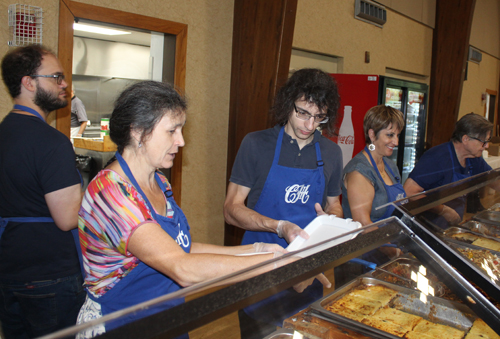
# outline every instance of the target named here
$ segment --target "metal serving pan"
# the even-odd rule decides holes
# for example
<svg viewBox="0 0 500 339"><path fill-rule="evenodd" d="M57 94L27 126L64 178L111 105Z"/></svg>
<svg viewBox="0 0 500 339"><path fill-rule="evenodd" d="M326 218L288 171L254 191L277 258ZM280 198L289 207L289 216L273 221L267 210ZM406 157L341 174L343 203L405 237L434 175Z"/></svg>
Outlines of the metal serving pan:
<svg viewBox="0 0 500 339"><path fill-rule="evenodd" d="M500 203L497 203L493 205L486 210L500 212Z"/></svg>
<svg viewBox="0 0 500 339"><path fill-rule="evenodd" d="M423 303L420 299L421 292L396 285L370 277L359 277L325 297L317 301L311 305L312 312L321 316L321 318L357 331L379 338L400 338L394 335L340 315L327 310L326 307L361 285L382 285L397 291L398 295L390 301L389 306L405 312L420 316L423 318L432 322L450 326L461 330L467 332L477 317L474 314L466 305L436 297L427 296L427 303Z"/></svg>
<svg viewBox="0 0 500 339"><path fill-rule="evenodd" d="M487 210L480 212L473 216L472 219L482 222L491 223L500 226L500 212L488 210Z"/></svg>
<svg viewBox="0 0 500 339"><path fill-rule="evenodd" d="M406 267L409 273L410 271L418 272L419 268L422 264L416 259L404 257L399 257L365 274L364 276L371 277L404 287L416 289L417 283L411 279L411 275L409 274L402 277L404 278L399 278L396 276L399 272L398 267L402 267L402 270L406 272ZM440 297L449 300L462 303L462 301L451 290L441 283L439 278L429 271L427 271L427 276L430 284L434 289L436 297ZM395 273L395 275L388 274L387 272Z"/></svg>
<svg viewBox="0 0 500 339"><path fill-rule="evenodd" d="M487 276L489 276L487 271L481 265L474 262L468 258L466 254L463 253L458 249L469 250L489 251L492 254L497 256L500 262L500 252L483 248L484 247L477 246L470 244L466 244L462 242L454 241L450 240L447 240L450 246L463 257L470 261L477 269ZM500 272L494 272L498 279L495 280L490 278L491 282L497 285L500 285ZM499 303L491 301L496 305Z"/></svg>
<svg viewBox="0 0 500 339"><path fill-rule="evenodd" d="M388 262L363 275L364 276L371 277L388 282L402 286L410 288L414 287L416 284L409 283L408 279L412 280L410 275L403 275L401 280L399 277L403 273L414 271L418 271L418 267L422 264L418 260L410 258L404 257L399 257ZM394 273L392 274L386 272L388 272Z"/></svg>
<svg viewBox="0 0 500 339"><path fill-rule="evenodd" d="M472 245L475 240L481 238L491 240L496 243L500 247L500 238L493 237L472 231L464 228L456 227L451 227L443 231L442 237L448 240L455 242L463 243L468 245ZM472 240L461 239L454 237L456 235L468 235L476 239ZM495 251L495 249L492 249L481 246L473 245L482 249L486 249Z"/></svg>
<svg viewBox="0 0 500 339"><path fill-rule="evenodd" d="M461 228L464 228L469 230L480 234L498 238L500 239L500 225L489 224L487 223L481 222L474 220L470 220L458 226Z"/></svg>

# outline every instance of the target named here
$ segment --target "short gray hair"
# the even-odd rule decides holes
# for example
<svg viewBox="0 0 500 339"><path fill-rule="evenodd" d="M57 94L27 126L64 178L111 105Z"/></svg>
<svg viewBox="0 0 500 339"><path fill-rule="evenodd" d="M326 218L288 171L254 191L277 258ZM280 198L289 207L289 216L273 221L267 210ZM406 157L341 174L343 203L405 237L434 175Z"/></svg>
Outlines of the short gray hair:
<svg viewBox="0 0 500 339"><path fill-rule="evenodd" d="M492 131L493 127L492 123L482 116L474 113L470 113L463 116L455 125L455 129L452 136L451 141L462 142L462 136L466 135L483 139L483 141L486 137L487 133Z"/></svg>

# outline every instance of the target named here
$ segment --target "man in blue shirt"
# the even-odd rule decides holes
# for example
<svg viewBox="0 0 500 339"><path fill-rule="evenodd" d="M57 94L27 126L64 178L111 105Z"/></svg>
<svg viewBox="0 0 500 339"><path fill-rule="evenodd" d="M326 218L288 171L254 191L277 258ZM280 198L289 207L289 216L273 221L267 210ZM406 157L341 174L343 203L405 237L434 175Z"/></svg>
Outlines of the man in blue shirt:
<svg viewBox="0 0 500 339"><path fill-rule="evenodd" d="M450 141L432 148L424 153L409 176L404 185L404 189L409 197L418 193L448 184L492 169L482 157L482 152L488 148L493 126L487 119L477 114L469 113L461 118L456 124L454 132ZM465 203L464 198L458 198L445 204L434 207L431 212L438 215L433 221L442 228L461 222L463 216Z"/></svg>

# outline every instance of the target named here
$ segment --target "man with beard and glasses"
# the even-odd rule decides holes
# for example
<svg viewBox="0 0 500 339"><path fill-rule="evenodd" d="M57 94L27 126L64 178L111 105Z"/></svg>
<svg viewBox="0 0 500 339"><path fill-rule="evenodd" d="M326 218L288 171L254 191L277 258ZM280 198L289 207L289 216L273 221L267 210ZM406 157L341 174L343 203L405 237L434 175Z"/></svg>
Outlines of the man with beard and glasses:
<svg viewBox="0 0 500 339"><path fill-rule="evenodd" d="M31 45L13 50L4 57L1 64L3 80L14 102L14 106L0 124L0 320L5 338L28 338L41 336L75 324L79 310L85 298L78 254L80 247L75 241L78 237L77 229L78 213L81 202L80 178L76 168L74 152L70 140L62 133L48 125L45 120L51 111L65 107L68 103L63 71L59 61L52 52L39 45Z"/></svg>

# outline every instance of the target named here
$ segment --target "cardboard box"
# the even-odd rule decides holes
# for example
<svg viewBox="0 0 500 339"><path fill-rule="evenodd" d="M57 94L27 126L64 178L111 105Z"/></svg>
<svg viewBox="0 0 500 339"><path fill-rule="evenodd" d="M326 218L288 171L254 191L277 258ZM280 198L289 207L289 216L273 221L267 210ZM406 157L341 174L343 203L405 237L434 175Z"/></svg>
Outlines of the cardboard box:
<svg viewBox="0 0 500 339"><path fill-rule="evenodd" d="M109 136L104 136L104 139L81 138L74 138L74 147L87 149L96 151L105 152L116 151L117 149L116 145L112 142Z"/></svg>
<svg viewBox="0 0 500 339"><path fill-rule="evenodd" d="M487 148L488 154L488 156L496 156L500 155L500 143L490 143L488 149Z"/></svg>

